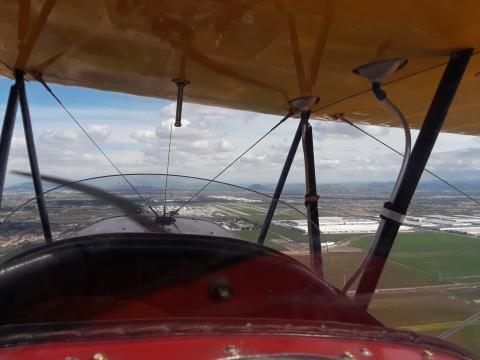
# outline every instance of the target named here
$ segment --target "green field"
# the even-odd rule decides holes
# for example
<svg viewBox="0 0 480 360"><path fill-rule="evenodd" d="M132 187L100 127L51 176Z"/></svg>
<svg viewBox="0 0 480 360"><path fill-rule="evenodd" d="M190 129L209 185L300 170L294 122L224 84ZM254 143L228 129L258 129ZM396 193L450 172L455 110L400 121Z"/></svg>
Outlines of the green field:
<svg viewBox="0 0 480 360"><path fill-rule="evenodd" d="M396 238L393 248L393 252L399 253L404 252L422 252L427 253L436 252L447 253L452 251L461 252L480 252L480 240L479 238L447 233L431 232L425 232L423 233L400 233ZM369 239L361 239L354 242L354 245L364 249L366 249L370 246L371 238Z"/></svg>
<svg viewBox="0 0 480 360"><path fill-rule="evenodd" d="M379 284L378 289L419 288L410 292L379 293L375 295L369 310L377 318L389 326L437 336L460 323L470 316L480 311L480 304L474 302L480 300L480 285L472 285L465 289L445 290L441 289L435 290L421 289L422 286L434 285L480 283L480 239L452 234L438 233L401 233L397 238ZM324 264L327 280L338 287L343 287L344 281L357 268L365 253L331 253L324 255ZM480 353L480 321L476 321L452 336L448 339ZM371 244L373 235L356 237L352 242L353 246L366 250ZM299 261L308 264L309 259L308 255L294 256Z"/></svg>
<svg viewBox="0 0 480 360"><path fill-rule="evenodd" d="M253 203L244 204L246 203L233 202L233 203L214 204L218 207L214 214L216 216L220 215L223 216L242 216L253 222L257 222L258 224L262 224L268 211L268 204L259 203L261 204ZM283 204L279 203L273 220L283 220L303 218L302 214L295 210ZM300 206L301 211L304 211L303 206Z"/></svg>
<svg viewBox="0 0 480 360"><path fill-rule="evenodd" d="M383 272L378 288L398 288L416 286L426 286L438 284L436 277L420 272L397 263L388 262ZM342 288L346 279L355 271L365 255L365 253L331 253L324 257L324 268L327 281L339 288ZM309 254L304 255L295 255L293 257L307 265L309 264Z"/></svg>
<svg viewBox="0 0 480 360"><path fill-rule="evenodd" d="M287 250L283 247L270 242L272 241L270 240L279 238L278 234L300 243L304 243L308 242L308 238L306 234L280 226L272 224L267 235L266 242L266 246L271 246L270 244L276 245L275 249L282 250ZM244 239L253 242L257 241L260 229L253 230L244 230L236 232L239 235Z"/></svg>
<svg viewBox="0 0 480 360"><path fill-rule="evenodd" d="M379 289L390 289L391 293L377 293L372 302L369 311L387 326L404 329L436 336L457 325L470 316L480 311L480 286L480 239L452 234L425 232L423 233L402 233L398 235L378 286ZM323 250L324 267L326 280L341 289L345 282L357 268L371 244L374 234L321 234L322 242L339 242L350 241L352 246L362 250L358 252L336 252ZM267 210L266 204L255 203L247 204L238 203L218 204L214 213L218 219L233 218L244 218L258 225L255 230L244 230L235 232L246 240L256 242L262 224ZM274 242L275 239L287 239L303 245L309 244L307 234L272 223L265 244L282 252L288 249L280 243ZM476 321L449 339L480 353L480 321ZM300 213L285 206L280 206L273 220L300 219ZM468 288L456 289L431 288L423 289L422 287L435 285L458 284L470 284ZM304 264L309 265L309 254L291 255ZM76 219L77 212L73 211L70 215ZM415 288L406 292L403 288ZM321 215L331 215L326 212ZM478 287L472 283L479 283Z"/></svg>
<svg viewBox="0 0 480 360"><path fill-rule="evenodd" d="M386 278L392 275L393 266L398 265L408 269L411 273L410 279L428 278L435 284L443 284L480 282L480 239L459 235L440 233L403 233L398 236L393 247L389 262L384 274L380 285L384 287ZM474 288L444 292L427 292L423 291L410 294L376 295L370 309L373 314L390 326L399 327L431 335L438 335L454 326L480 310L480 306L472 301L480 299L480 292ZM476 321L452 336L449 340L457 342L475 351L480 353L480 321ZM353 241L354 245L365 249L370 246L371 240L367 239Z"/></svg>
<svg viewBox="0 0 480 360"><path fill-rule="evenodd" d="M300 243L308 243L308 235L292 229L289 229L283 226L272 224L267 235L266 241L266 245L282 251L288 250L282 246L271 242L272 239L277 239L280 237L285 237L293 241ZM356 238L359 236L355 234L322 234L322 242L337 242ZM244 239L250 241L257 241L260 229L256 229L254 230L244 230L236 232L239 235Z"/></svg>
<svg viewBox="0 0 480 360"><path fill-rule="evenodd" d="M480 239L476 238L452 234L438 233L407 233L399 234L392 249L390 257L390 262L399 264L435 278L437 283L455 283L480 282L480 268L479 264L480 254ZM371 239L359 239L352 242L354 246L367 250L371 243Z"/></svg>
<svg viewBox="0 0 480 360"><path fill-rule="evenodd" d="M380 288L394 288L401 287L480 282L480 239L460 235L440 233L403 233L398 235L380 282ZM324 254L325 271L328 280L339 287L343 286L344 278L349 276L358 266L365 253L334 253ZM271 225L270 231L267 237L266 245L282 251L286 250L282 245L272 242L273 239L279 238L279 234L296 242L307 243L308 239L307 235L278 225ZM322 234L322 242L335 242L351 240L353 246L366 250L370 247L373 238L373 234ZM246 240L255 241L258 237L259 229L241 231L237 233ZM304 263L308 263L308 256L299 256L295 257Z"/></svg>
<svg viewBox="0 0 480 360"><path fill-rule="evenodd" d="M461 302L454 302L442 293L430 291L401 294L377 294L369 309L372 314L376 316L388 325L412 330L416 327L426 329L433 324L439 324L452 322L467 319L472 313L471 307ZM446 330L450 327L446 325L445 329L437 328L438 331Z"/></svg>
<svg viewBox="0 0 480 360"><path fill-rule="evenodd" d="M449 339L450 341L455 342L462 345L479 354L480 354L480 320L475 323L470 325L463 329L459 333L452 335Z"/></svg>
<svg viewBox="0 0 480 360"><path fill-rule="evenodd" d="M461 301L456 301L449 298L445 293L424 291L416 293L402 294L377 295L371 305L369 311L388 326L409 330L434 336L437 336L460 323L467 318L480 310L479 307L472 306ZM476 321L452 336L448 340L458 343L476 352L480 353L480 321Z"/></svg>

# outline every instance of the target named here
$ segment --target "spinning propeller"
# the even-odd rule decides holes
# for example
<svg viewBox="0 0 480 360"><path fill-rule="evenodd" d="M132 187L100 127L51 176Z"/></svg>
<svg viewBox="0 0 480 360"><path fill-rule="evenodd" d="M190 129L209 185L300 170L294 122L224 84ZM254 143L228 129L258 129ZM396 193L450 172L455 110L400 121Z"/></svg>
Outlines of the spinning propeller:
<svg viewBox="0 0 480 360"><path fill-rule="evenodd" d="M148 217L138 211L138 206L126 199L93 186L77 182L73 182L62 178L45 175L41 175L42 180L57 184L89 195L95 198L106 202L116 207L124 212L126 216L138 224L150 230L153 230L157 228L157 222L150 217ZM15 170L11 173L22 176L31 177L31 173Z"/></svg>

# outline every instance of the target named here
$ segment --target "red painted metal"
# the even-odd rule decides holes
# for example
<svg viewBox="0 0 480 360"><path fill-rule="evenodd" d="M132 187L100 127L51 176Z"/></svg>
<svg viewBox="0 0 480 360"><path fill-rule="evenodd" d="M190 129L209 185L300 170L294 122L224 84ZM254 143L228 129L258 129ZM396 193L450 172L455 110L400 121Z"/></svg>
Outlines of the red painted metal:
<svg viewBox="0 0 480 360"><path fill-rule="evenodd" d="M226 239L198 239L184 244L180 238L162 242L163 247L147 247L151 240L148 235L145 239L137 238L135 242L103 239L99 248L97 239L82 240L80 250L95 270L85 273L75 262L64 268L60 260L75 260L79 244L75 242L54 252L57 256L51 265L51 258L40 252L44 274L35 272L35 262L24 261L21 275L28 280L23 288L17 278L4 278L23 291L31 290L30 295L39 295L17 309L12 303L12 309L18 310L21 317L0 327L0 360L19 359L45 360L49 359L74 360L91 359L98 353L104 354L106 359L217 359L240 355L306 354L348 359L404 359L433 360L430 352L435 353L434 360L467 359L472 358L467 351L442 340L385 328L353 302L306 267L283 254L271 251L256 251L258 246ZM47 282L33 281L35 275L44 276L55 285L79 278L90 287L91 293L77 292L76 286L55 293L55 286L46 291ZM213 259L225 259L216 266L171 283L165 282L186 269L203 269L199 264ZM221 257L223 251L208 260L202 247L213 253L221 244L223 250L245 251L245 256L237 261ZM222 299L211 295L215 284L228 284L232 294ZM152 267L159 264L158 257L145 257L145 249L151 252L160 250L163 255L161 267ZM44 292L32 288L31 283L42 283ZM54 245L44 245L50 250L56 250ZM138 290L137 283L146 285ZM191 248L193 252L189 256L186 250ZM56 268L65 269L60 274Z"/></svg>
<svg viewBox="0 0 480 360"><path fill-rule="evenodd" d="M237 252L247 246L246 259L219 262L218 258L223 252L204 260L204 252L192 251L192 255L187 256L180 239L173 240L160 249L146 247L151 255L154 251L164 257L149 257L143 246L136 247L128 239L122 248L116 239L110 244L107 239L91 239L91 249L85 241L59 250L52 249L53 256L43 259L42 272L37 271L37 263L29 261L22 268L21 279L3 279L11 285L7 293L12 299L3 310L7 324L49 323L106 320L177 318L219 318L296 319L377 325L381 324L341 292L321 279L313 272L300 263L283 254L267 250L250 254L258 246L230 240L206 240L202 242L198 239L189 243L191 248L212 252L221 247ZM218 282L227 282L231 288L231 296L220 300L211 291ZM202 270L201 262L217 261L218 265L208 271ZM44 283L44 291L39 293L36 289L31 287L31 282ZM89 271L84 271L83 258L88 258ZM82 243L81 259L77 261L77 248ZM70 286L72 279L76 279L80 286ZM118 244L118 248L114 251L113 244ZM69 249L75 250L72 254L68 253ZM136 244L142 244L138 238Z"/></svg>
<svg viewBox="0 0 480 360"><path fill-rule="evenodd" d="M305 354L338 358L375 359L387 359L391 360L410 359L426 360L477 359L475 355L457 345L444 340L411 332L391 329L385 327L325 322L245 319L165 319L159 320L91 322L80 324L61 324L15 325L6 331L0 331L0 360L21 359L45 360L50 359L92 359L94 354L101 353L108 359L219 359L233 355L240 356L286 354Z"/></svg>
<svg viewBox="0 0 480 360"><path fill-rule="evenodd" d="M408 346L377 341L367 341L336 338L324 338L293 336L201 336L109 341L73 343L61 343L26 346L0 350L0 360L39 360L66 359L91 360L95 354L102 353L108 360L121 360L134 359L138 360L161 359L219 359L231 356L237 353L242 356L276 354L300 354L319 355L340 358L348 358L348 353L359 359L379 360L383 359L394 360L428 360L424 348L415 346ZM434 355L434 360L450 360L460 358L445 353L429 351Z"/></svg>
<svg viewBox="0 0 480 360"><path fill-rule="evenodd" d="M355 304L302 265L286 257L272 256L259 256L257 257L207 274L187 283L156 289L138 296L115 300L109 306L85 320L105 320L174 317L199 317L297 319L346 322L375 325L380 324L365 311L361 311ZM224 301L216 301L209 295L209 290L215 282L223 279L227 280L232 286L232 297Z"/></svg>

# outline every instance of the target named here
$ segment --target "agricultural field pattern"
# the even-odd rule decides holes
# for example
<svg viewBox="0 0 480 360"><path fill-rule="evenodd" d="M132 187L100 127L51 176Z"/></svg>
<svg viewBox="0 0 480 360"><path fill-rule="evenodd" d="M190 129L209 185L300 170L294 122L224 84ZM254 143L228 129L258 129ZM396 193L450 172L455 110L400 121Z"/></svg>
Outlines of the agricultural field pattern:
<svg viewBox="0 0 480 360"><path fill-rule="evenodd" d="M480 311L480 207L473 202L447 190L426 186L417 191L406 221L396 240L369 311L388 326L438 336ZM327 281L341 288L358 267L373 241L379 213L383 203L388 197L388 188L361 186L357 187L320 185L319 190L319 209L323 264ZM272 194L272 187L251 186L257 193L215 184L187 203L190 195L203 184L173 184L166 199L162 188L152 186L151 181L138 188L149 195L149 204L161 212L164 205L167 213L185 205L178 215L209 219L234 232L247 241L256 241L271 199L258 193ZM302 188L294 186L286 190L277 209L265 245L283 252L308 265L308 235L306 231ZM69 232L103 218L122 215L118 209L83 194L65 189L59 189L46 194L46 200L55 240L67 236ZM11 188L4 196L0 218L0 255L21 244L40 241L42 237L35 201L26 202L33 197L30 188ZM476 320L448 338L480 353L480 321ZM106 181L97 185L111 192L130 199L146 212L147 208L131 192L121 187L117 178L115 183ZM353 294L355 283L349 293Z"/></svg>

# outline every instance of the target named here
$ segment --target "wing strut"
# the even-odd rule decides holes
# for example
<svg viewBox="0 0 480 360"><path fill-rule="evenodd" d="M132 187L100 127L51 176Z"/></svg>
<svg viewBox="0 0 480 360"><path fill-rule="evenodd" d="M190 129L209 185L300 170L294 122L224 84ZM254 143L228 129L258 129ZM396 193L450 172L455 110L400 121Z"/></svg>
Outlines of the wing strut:
<svg viewBox="0 0 480 360"><path fill-rule="evenodd" d="M318 199L319 197L316 190L316 180L314 156L312 128L308 121L310 115L310 111L302 111L301 116L303 124L302 135L302 139L305 167L305 180L306 186L305 205L307 209L307 225L309 238L310 252L310 258L311 268L323 278L323 273L319 224L318 203Z"/></svg>
<svg viewBox="0 0 480 360"><path fill-rule="evenodd" d="M316 181L313 142L312 128L308 121L310 116L310 106L318 102L320 98L314 97L302 97L291 101L291 107L297 110L301 110L301 119L295 134L281 173L273 196L269 208L258 237L257 243L264 244L266 237L290 169L292 164L301 139L302 141L305 165L305 178L306 186L305 205L307 209L307 223L310 245L310 260L311 268L317 272L323 278L323 273L319 224L318 209L318 197L316 189Z"/></svg>
<svg viewBox="0 0 480 360"><path fill-rule="evenodd" d="M401 215L397 216L381 216L381 220L371 254L368 258L355 295L355 301L367 310L401 224L401 218L405 215L433 148L468 63L474 49L466 49L452 53L439 84L417 138L404 174L394 197L384 205L389 213Z"/></svg>
<svg viewBox="0 0 480 360"><path fill-rule="evenodd" d="M0 207L3 196L3 192L10 147L14 128L14 124L16 116L18 105L18 87L16 83L11 86L3 123L2 130L0 137Z"/></svg>
<svg viewBox="0 0 480 360"><path fill-rule="evenodd" d="M3 194L6 171L16 115L16 112L19 102L21 110L29 160L32 176L37 202L44 238L47 243L52 241L52 237L49 219L43 195L43 190L36 152L25 86L24 77L24 71L16 69L14 72L15 78L15 84L11 87L1 134L0 139L0 203L2 198Z"/></svg>

